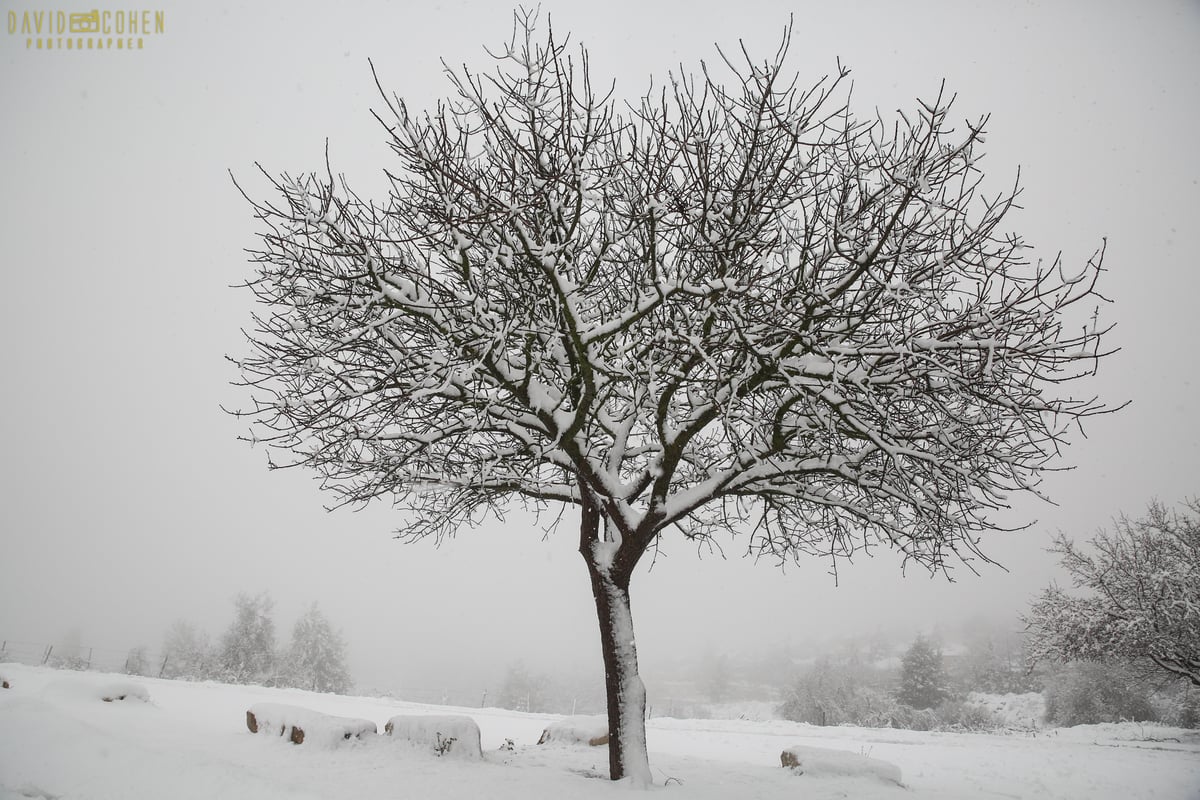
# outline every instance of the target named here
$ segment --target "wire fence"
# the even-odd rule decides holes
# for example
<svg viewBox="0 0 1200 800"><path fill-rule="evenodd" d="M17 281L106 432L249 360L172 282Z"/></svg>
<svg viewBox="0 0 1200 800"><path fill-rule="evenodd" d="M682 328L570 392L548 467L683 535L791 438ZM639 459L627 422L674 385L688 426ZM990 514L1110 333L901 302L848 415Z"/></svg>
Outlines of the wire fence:
<svg viewBox="0 0 1200 800"><path fill-rule="evenodd" d="M68 670L115 673L167 679L204 679L179 673L179 665L169 654L140 647L124 650L116 648L63 643L55 644L6 639L0 641L0 663L14 663ZM354 691L369 695L421 704L463 707L503 707L515 710L565 714L601 712L601 704L591 697L556 697L553 702L529 692L510 697L514 693L482 686L416 687L380 688L358 686Z"/></svg>
<svg viewBox="0 0 1200 800"><path fill-rule="evenodd" d="M0 663L6 662L66 669L134 674L150 677L162 677L167 664L167 658L163 654L140 647L125 650L74 644L64 644L40 643L6 639L0 641Z"/></svg>

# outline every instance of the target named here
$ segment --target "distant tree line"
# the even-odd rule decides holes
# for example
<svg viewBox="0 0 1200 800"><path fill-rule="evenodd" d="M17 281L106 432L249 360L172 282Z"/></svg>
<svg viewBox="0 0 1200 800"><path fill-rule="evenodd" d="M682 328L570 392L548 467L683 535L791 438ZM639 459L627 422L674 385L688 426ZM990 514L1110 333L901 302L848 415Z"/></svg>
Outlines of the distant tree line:
<svg viewBox="0 0 1200 800"><path fill-rule="evenodd" d="M1004 723L972 699L972 694L1003 695L1041 693L1045 710L1041 722L1055 727L1129 720L1158 722L1192 728L1200 726L1200 693L1183 681L1161 677L1139 660L1121 657L1088 661L1036 660L1030 650L1035 640L1027 632L985 629L955 646L948 656L936 637L917 636L899 659L853 646L808 661L783 688L778 712L783 718L819 725L853 725L930 730L987 730L1003 727Z"/></svg>
<svg viewBox="0 0 1200 800"><path fill-rule="evenodd" d="M345 693L353 686L346 664L346 646L343 637L333 627L315 603L295 622L289 645L277 648L272 599L265 593L252 596L243 592L234 599L234 619L215 644L206 633L184 619L174 622L164 639L162 677L192 680L215 680L234 683L252 683L270 686L292 687L321 692ZM144 663L131 655L131 662Z"/></svg>

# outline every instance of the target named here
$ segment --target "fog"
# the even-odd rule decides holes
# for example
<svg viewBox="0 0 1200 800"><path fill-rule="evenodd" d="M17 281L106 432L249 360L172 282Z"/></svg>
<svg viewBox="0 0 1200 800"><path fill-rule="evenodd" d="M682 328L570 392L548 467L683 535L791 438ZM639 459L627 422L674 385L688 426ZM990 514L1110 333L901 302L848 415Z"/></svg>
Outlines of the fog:
<svg viewBox="0 0 1200 800"><path fill-rule="evenodd" d="M373 59L384 87L425 108L448 90L438 59L487 66L482 47L505 41L512 21L503 3L298 3L254 8L217 2L160 4L167 27L132 53L28 49L18 5L0 42L1 153L0 226L5 285L0 297L4 501L0 511L0 639L47 644L72 636L98 649L159 648L168 625L185 618L217 637L230 618L236 592L271 593L280 640L313 600L344 633L359 687L393 691L488 687L517 659L548 672L599 671L599 648L590 590L569 514L555 533L517 508L445 543L400 544L389 536L404 520L385 506L329 513L312 474L267 470L265 453L235 440L247 427L220 409L246 403L225 354L239 354L253 304L248 292L228 288L251 275L243 249L254 246L254 222L228 171L262 197L255 160L272 172L321 169L327 138L332 166L367 196L379 189L389 152L369 109L381 107L366 59ZM791 9L798 13L790 65L808 82L834 70L838 57L853 70L857 110L910 108L946 80L961 118L992 114L984 169L998 192L1021 170L1024 211L1007 220L1048 258L1061 249L1068 264L1080 264L1108 237L1102 318L1119 323L1110 341L1122 348L1087 385L1070 389L1131 406L1087 426L1044 487L1057 506L1022 497L996 524L1030 528L986 537L982 549L999 564L956 569L953 582L902 566L890 551L842 566L836 582L819 559L785 568L745 558L743 540L704 553L672 534L633 581L634 623L648 684L706 653L751 654L802 642L882 631L912 633L982 615L1013 622L1039 588L1064 577L1045 547L1056 530L1086 538L1121 511L1137 514L1154 497L1170 503L1198 493L1200 442L1194 374L1200 364L1195 227L1200 205L1200 152L1193 143L1200 118L1200 6L1193 2L1060 4L940 3L786 4L639 3L543 3L557 30L588 46L594 79L616 78L618 95L634 99L681 62L688 70L743 37L753 53L772 53Z"/></svg>

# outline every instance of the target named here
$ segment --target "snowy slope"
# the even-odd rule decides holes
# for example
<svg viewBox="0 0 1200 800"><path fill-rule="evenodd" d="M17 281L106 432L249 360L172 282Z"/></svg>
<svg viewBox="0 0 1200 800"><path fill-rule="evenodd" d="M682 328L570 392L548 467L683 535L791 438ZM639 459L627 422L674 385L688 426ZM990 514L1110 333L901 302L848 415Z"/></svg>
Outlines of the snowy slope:
<svg viewBox="0 0 1200 800"><path fill-rule="evenodd" d="M98 688L127 678L5 664L2 669L14 688L0 691L0 800L39 798L70 800L240 800L403 798L522 800L627 796L628 788L604 780L606 748L534 744L552 717L489 709L450 709L386 700L217 684L134 679L148 690L150 701L100 702ZM1107 725L1007 736L814 727L785 722L653 719L649 728L651 762L660 791L680 800L786 798L880 800L987 798L1187 799L1200 797L1200 738L1195 733L1153 726ZM282 703L336 716L372 720L379 726L397 714L468 714L481 726L483 761L444 760L381 736L313 746L293 745L278 737L250 734L244 712L256 703ZM798 774L780 767L780 752L797 745L869 756L899 767L904 787L870 775ZM501 749L510 738L515 749Z"/></svg>

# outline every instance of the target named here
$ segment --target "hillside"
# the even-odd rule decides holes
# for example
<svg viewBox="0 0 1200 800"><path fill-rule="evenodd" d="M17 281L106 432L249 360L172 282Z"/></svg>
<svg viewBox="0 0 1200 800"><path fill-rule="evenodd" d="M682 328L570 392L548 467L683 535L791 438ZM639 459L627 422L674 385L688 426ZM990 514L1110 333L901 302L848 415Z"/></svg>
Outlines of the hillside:
<svg viewBox="0 0 1200 800"><path fill-rule="evenodd" d="M546 724L559 718L493 709L451 709L376 698L323 695L300 691L68 672L5 663L0 670L13 688L0 691L0 799L89 800L212 800L292 800L385 797L512 800L540 798L608 798L628 790L601 778L607 760L603 747L535 744ZM951 734L841 727L819 728L795 723L655 718L649 724L651 762L660 791L680 800L755 798L957 799L967 797L1119 799L1134 797L1170 800L1200 797L1200 739L1195 732L1131 724L1090 726L1020 735ZM331 715L383 722L396 715L468 714L480 725L484 759L473 761L442 758L379 735L335 744L293 745L277 737L248 732L245 711L258 702L293 705ZM803 772L780 768L780 752L798 745L811 766ZM149 696L102 703L101 694L133 683ZM898 767L902 786L886 778Z"/></svg>

